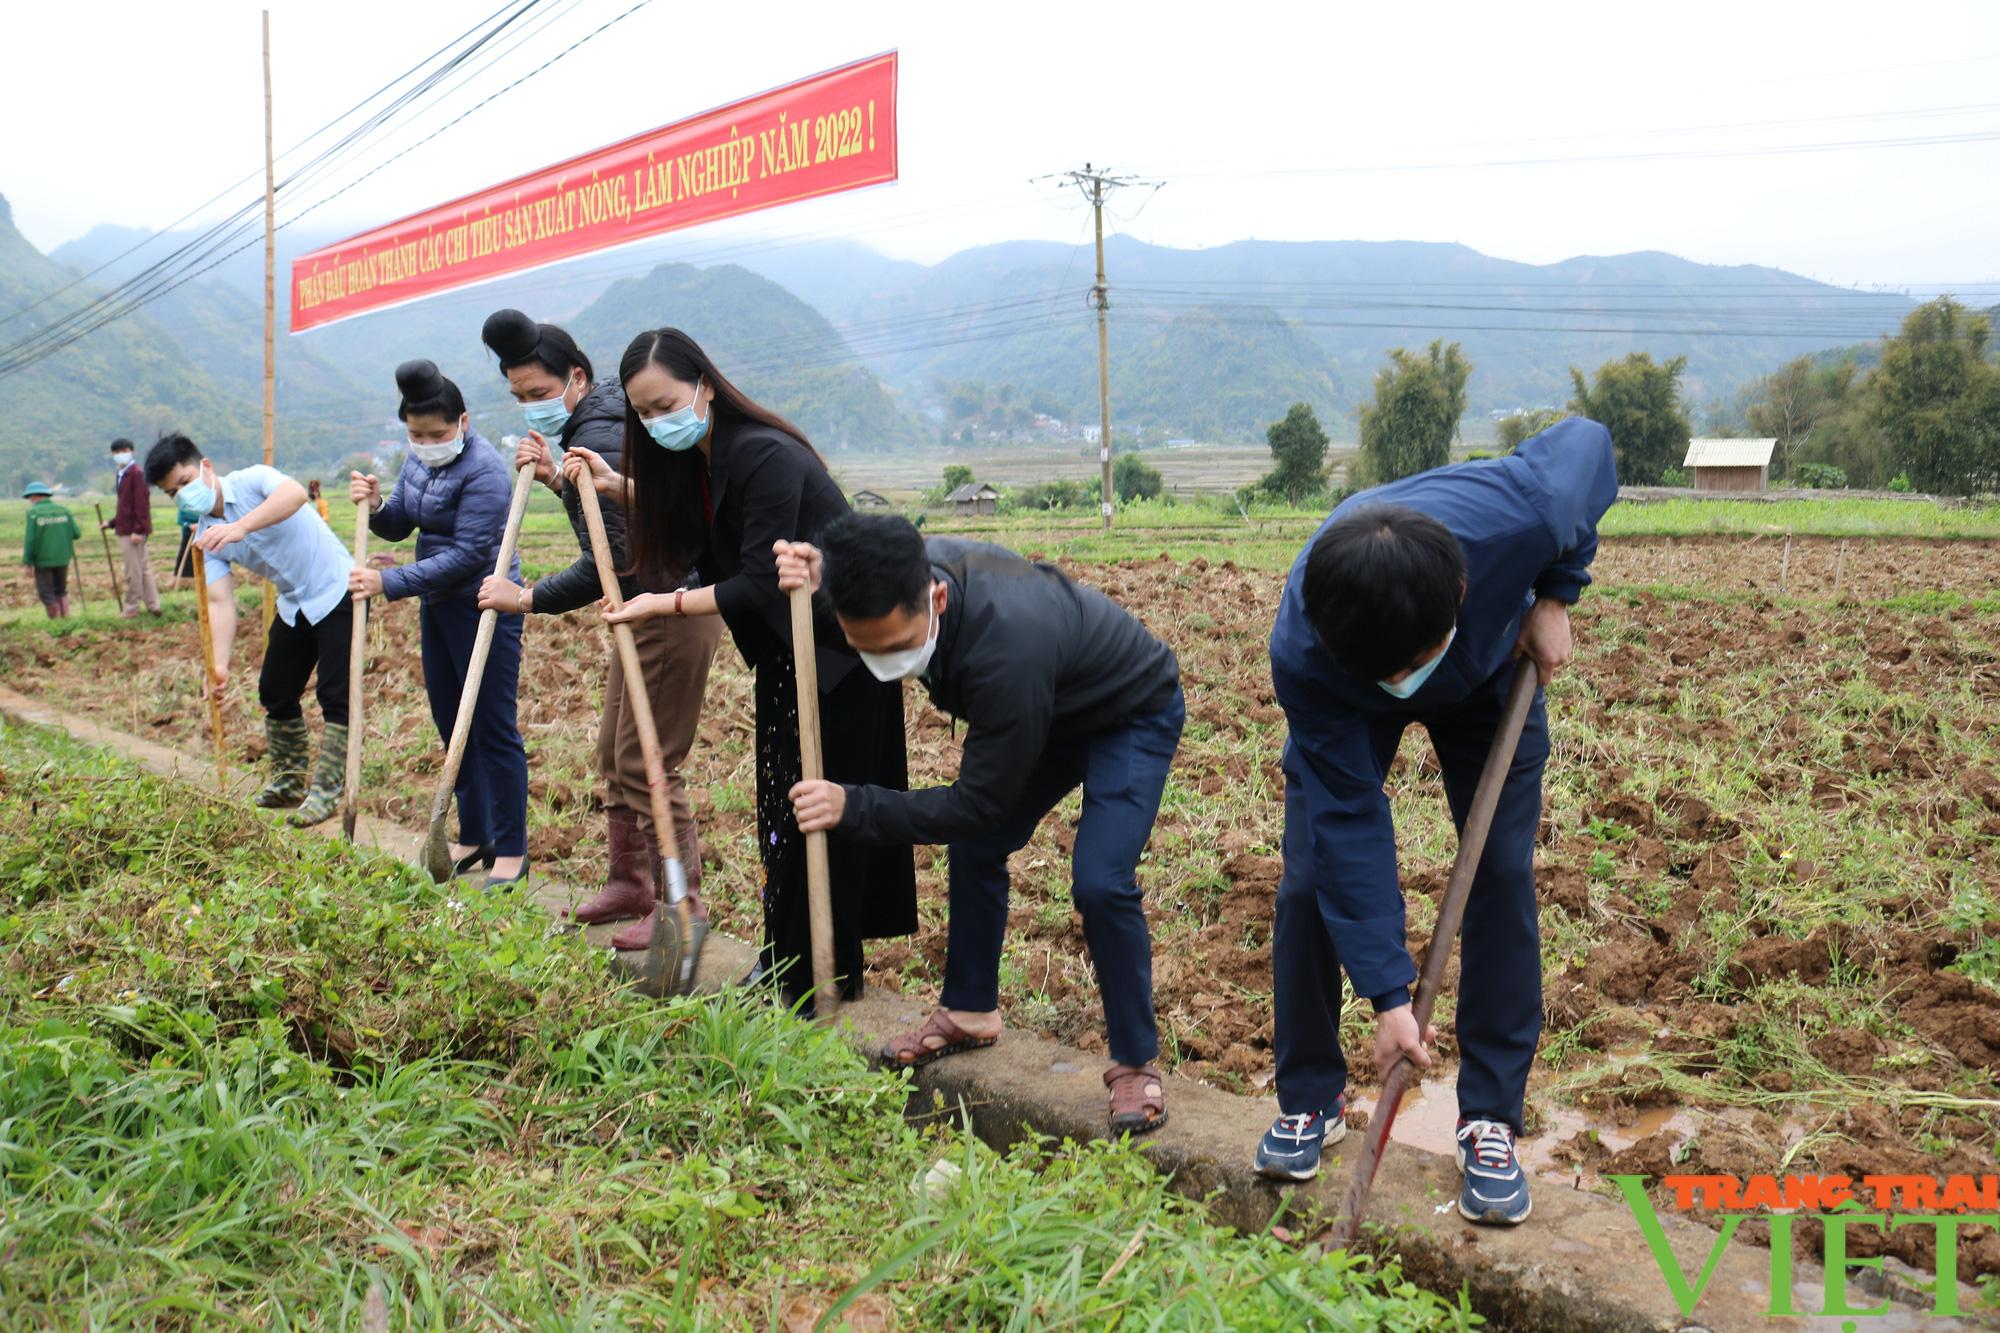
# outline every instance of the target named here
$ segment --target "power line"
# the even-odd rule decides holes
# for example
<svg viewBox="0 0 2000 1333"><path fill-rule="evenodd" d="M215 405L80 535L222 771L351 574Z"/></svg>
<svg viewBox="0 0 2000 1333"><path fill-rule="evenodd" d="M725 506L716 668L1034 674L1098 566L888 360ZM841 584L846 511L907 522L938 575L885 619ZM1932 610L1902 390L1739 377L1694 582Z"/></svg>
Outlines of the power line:
<svg viewBox="0 0 2000 1333"><path fill-rule="evenodd" d="M254 181L259 173L254 172L238 180L160 229L150 233L124 250L24 306L0 317L0 325L22 316L173 232L179 226L202 213L237 189ZM411 76L520 0L509 1L411 68L279 154L277 160L284 160Z"/></svg>
<svg viewBox="0 0 2000 1333"><path fill-rule="evenodd" d="M253 238L197 269L190 270L254 227L254 211L262 206L261 195L209 229L90 302L0 351L0 376L27 367L167 293L255 243ZM454 53L441 65L289 176L280 188L293 187L317 167L340 154L392 117L532 10L542 0L521 0L510 15Z"/></svg>
<svg viewBox="0 0 2000 1333"><path fill-rule="evenodd" d="M246 225L239 225L192 259L189 265L215 254L213 260L190 272L186 264L176 273L146 275L153 285L134 294L129 284L117 307L78 328L75 316L59 322L61 336L51 339L47 328L34 337L0 351L0 377L27 367L205 273L256 242L252 239L216 256L219 248L243 233ZM652 1L641 0L418 141L336 191L293 213L278 226L281 230L414 149L422 146L503 94L545 70ZM334 152L385 123L388 115L443 79L541 0L527 0L523 7L399 100L312 163L307 170ZM105 304L102 297L85 310L93 310ZM221 228L212 228L205 238Z"/></svg>

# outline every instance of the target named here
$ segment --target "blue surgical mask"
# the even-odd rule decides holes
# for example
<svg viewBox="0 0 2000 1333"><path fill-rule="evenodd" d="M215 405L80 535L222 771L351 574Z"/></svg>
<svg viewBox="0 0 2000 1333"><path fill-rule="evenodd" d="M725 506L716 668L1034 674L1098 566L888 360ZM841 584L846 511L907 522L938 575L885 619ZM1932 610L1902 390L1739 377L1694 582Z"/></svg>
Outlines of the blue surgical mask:
<svg viewBox="0 0 2000 1333"><path fill-rule="evenodd" d="M560 436L572 412L567 405L567 383L564 390L552 399L526 402L520 405L528 428L550 439Z"/></svg>
<svg viewBox="0 0 2000 1333"><path fill-rule="evenodd" d="M419 463L428 468L437 469L447 465L459 456L465 446L462 430L450 440L440 443L424 443L412 439L408 441L411 454Z"/></svg>
<svg viewBox="0 0 2000 1333"><path fill-rule="evenodd" d="M197 523L212 512L216 499L216 492L199 471L196 477L183 484L176 493L176 504L178 515L182 521L190 524Z"/></svg>
<svg viewBox="0 0 2000 1333"><path fill-rule="evenodd" d="M1393 683L1382 681L1377 682L1380 688L1398 699L1408 699L1426 682L1447 654L1455 635L1455 624L1445 642L1444 648L1434 657L1410 672L1400 681Z"/></svg>
<svg viewBox="0 0 2000 1333"><path fill-rule="evenodd" d="M671 451L679 452L692 448L707 435L711 421L696 414L701 381L697 380L696 398L687 406L654 418L642 419L640 423L658 445Z"/></svg>

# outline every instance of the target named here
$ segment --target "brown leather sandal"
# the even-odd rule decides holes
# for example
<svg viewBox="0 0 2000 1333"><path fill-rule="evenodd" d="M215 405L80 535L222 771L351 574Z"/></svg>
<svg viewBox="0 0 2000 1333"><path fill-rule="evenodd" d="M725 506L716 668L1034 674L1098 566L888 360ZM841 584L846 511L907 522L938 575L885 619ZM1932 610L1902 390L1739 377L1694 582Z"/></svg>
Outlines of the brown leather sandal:
<svg viewBox="0 0 2000 1333"><path fill-rule="evenodd" d="M902 1069L921 1067L946 1056L996 1045L998 1037L983 1038L964 1032L949 1017L941 1006L933 1012L920 1027L894 1038L880 1050L881 1059ZM937 1039L938 1045L929 1044L932 1038Z"/></svg>
<svg viewBox="0 0 2000 1333"><path fill-rule="evenodd" d="M1102 1077L1110 1092L1110 1128L1114 1134L1149 1132L1165 1124L1167 1119L1162 1078L1156 1066L1113 1065Z"/></svg>

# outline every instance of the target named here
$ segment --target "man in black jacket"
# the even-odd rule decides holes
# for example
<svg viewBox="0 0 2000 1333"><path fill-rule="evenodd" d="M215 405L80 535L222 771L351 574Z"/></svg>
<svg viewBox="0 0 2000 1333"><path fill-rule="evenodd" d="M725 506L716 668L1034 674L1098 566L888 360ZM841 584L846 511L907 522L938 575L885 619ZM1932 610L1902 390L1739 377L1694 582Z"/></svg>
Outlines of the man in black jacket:
<svg viewBox="0 0 2000 1333"><path fill-rule="evenodd" d="M485 578L478 605L503 612L559 615L596 605L604 596L580 499L556 463L557 449L586 448L617 469L621 463L627 416L626 398L616 379L593 384L590 361L566 331L508 308L488 317L481 336L497 358L530 429L517 445L514 467L534 465L536 478L560 495L581 551L572 564L524 588L499 575ZM609 659L597 754L608 824L609 871L603 889L571 911L576 922L588 924L637 918L611 937L616 948L644 949L650 940L659 886L658 851L642 749L620 658L614 650ZM693 742L722 626L712 618L658 619L637 622L631 627L662 753L681 862L696 909L696 938L688 944L692 960L706 934L706 912L700 901L701 863L698 834L679 769ZM624 509L607 503L600 509L614 569L627 567ZM621 597L629 600L643 590L635 578L620 576Z"/></svg>
<svg viewBox="0 0 2000 1333"><path fill-rule="evenodd" d="M818 545L778 543L780 586L818 586L823 566L826 594L846 638L878 679L920 678L937 707L970 723L959 773L952 785L908 792L814 781L799 783L791 793L801 828L881 843L949 844L949 935L942 1003L923 1026L886 1046L884 1056L908 1067L995 1042L999 1036L998 975L1008 896L1007 856L1024 845L1044 815L1080 784L1084 801L1073 852L1073 892L1100 985L1114 1067L1106 1073L1113 1131L1148 1131L1166 1120L1152 1000L1150 939L1135 871L1154 821L1186 713L1173 652L1107 597L996 545L922 535L900 517L853 514L829 524Z"/></svg>

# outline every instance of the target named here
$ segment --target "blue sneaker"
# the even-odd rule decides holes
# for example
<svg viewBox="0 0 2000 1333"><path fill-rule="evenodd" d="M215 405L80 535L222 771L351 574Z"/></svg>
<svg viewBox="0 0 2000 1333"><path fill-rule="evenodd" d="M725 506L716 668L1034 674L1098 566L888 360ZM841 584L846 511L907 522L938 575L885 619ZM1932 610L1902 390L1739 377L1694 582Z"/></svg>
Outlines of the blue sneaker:
<svg viewBox="0 0 2000 1333"><path fill-rule="evenodd" d="M1516 1155L1512 1128L1504 1122L1460 1119L1456 1134L1456 1156L1464 1177L1458 1207L1461 1216L1474 1223L1505 1225L1519 1224L1529 1217L1532 1207L1527 1180Z"/></svg>
<svg viewBox="0 0 2000 1333"><path fill-rule="evenodd" d="M1255 1170L1265 1178L1287 1181L1307 1181L1318 1173L1323 1147L1340 1142L1347 1132L1344 1093L1328 1114L1280 1115L1260 1141L1255 1158Z"/></svg>

